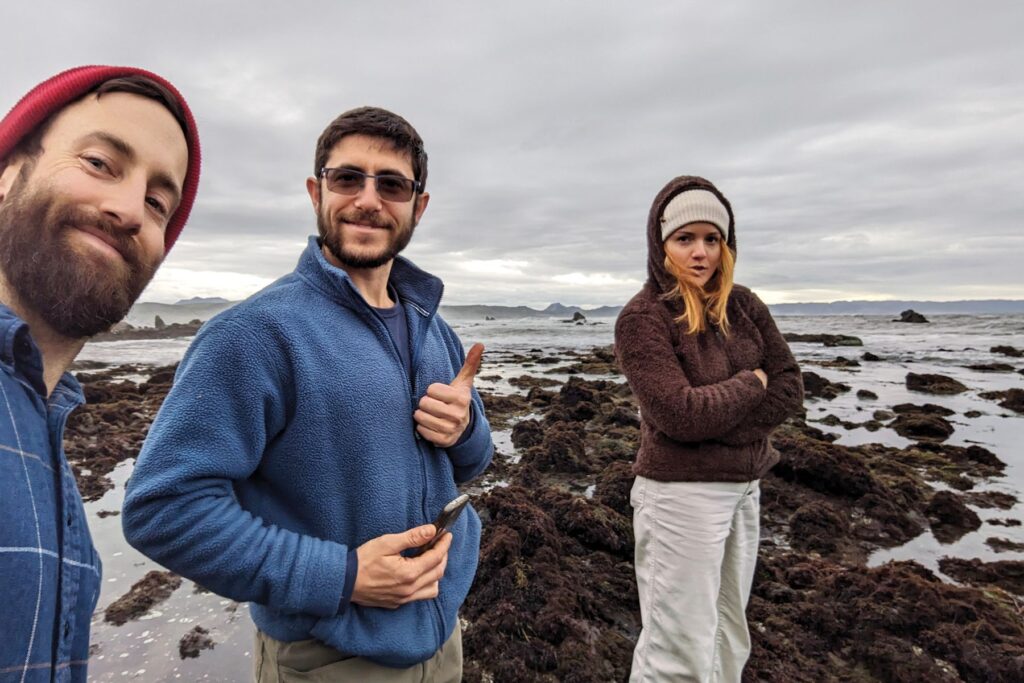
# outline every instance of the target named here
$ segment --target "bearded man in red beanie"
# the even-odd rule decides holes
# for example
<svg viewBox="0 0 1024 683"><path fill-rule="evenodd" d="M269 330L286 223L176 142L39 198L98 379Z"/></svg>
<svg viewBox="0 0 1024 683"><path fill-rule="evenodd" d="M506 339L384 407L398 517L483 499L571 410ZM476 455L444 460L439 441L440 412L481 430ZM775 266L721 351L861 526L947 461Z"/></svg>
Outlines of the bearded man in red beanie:
<svg viewBox="0 0 1024 683"><path fill-rule="evenodd" d="M0 122L0 606L0 681L85 681L89 646L89 624L99 596L101 565L86 524L83 503L61 445L68 413L85 401L80 386L66 370L89 337L121 320L152 277L183 228L193 203L199 179L200 151L195 122L182 96L171 84L153 73L130 67L88 66L65 71L33 88Z"/></svg>

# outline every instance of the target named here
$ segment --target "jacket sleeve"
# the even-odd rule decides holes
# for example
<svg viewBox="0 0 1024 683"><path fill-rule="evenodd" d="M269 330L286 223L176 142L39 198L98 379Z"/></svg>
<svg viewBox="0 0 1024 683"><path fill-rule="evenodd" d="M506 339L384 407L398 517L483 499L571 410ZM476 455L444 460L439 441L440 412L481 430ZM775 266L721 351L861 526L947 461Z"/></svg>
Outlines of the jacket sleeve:
<svg viewBox="0 0 1024 683"><path fill-rule="evenodd" d="M623 313L616 322L615 349L620 365L640 406L641 416L659 431L680 442L697 442L717 438L729 432L760 402L764 392L761 382L751 370L745 370L719 383L695 387L690 384L672 346L670 333L663 318L649 311L636 311Z"/></svg>
<svg viewBox="0 0 1024 683"><path fill-rule="evenodd" d="M467 429L455 444L445 450L453 466L455 483L462 483L472 480L484 472L492 460L494 448L490 427L486 418L483 403L475 386L471 391L471 420ZM457 336L447 324L441 321L443 334L456 371L465 363L465 353Z"/></svg>
<svg viewBox="0 0 1024 683"><path fill-rule="evenodd" d="M763 369L768 377L767 389L761 402L732 430L720 438L722 442L731 445L740 445L754 442L768 436L772 430L802 407L804 395L801 372L789 347L779 331L766 305L755 295L751 294L754 302L749 315L759 330L765 346L764 352Z"/></svg>
<svg viewBox="0 0 1024 683"><path fill-rule="evenodd" d="M258 343L250 330L226 320L214 320L201 330L181 363L172 388L150 430L128 485L121 519L127 541L153 560L217 593L238 601L253 601L282 611L324 616L337 615L345 587L348 547L269 524L242 508L234 494L233 481L250 477L259 465L266 444L286 425L286 397L292 389L278 374L285 363L270 343Z"/></svg>

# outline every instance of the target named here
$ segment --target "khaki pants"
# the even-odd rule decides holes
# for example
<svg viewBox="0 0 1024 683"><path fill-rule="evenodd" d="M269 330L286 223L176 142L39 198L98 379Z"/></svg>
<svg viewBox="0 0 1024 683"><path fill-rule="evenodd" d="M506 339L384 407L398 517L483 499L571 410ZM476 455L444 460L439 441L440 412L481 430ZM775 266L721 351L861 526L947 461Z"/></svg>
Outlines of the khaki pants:
<svg viewBox="0 0 1024 683"><path fill-rule="evenodd" d="M641 610L642 630L634 652L630 681L634 683L657 682L739 683L751 646L745 614L752 583L759 541L759 482L742 483L696 482L661 482L637 476L631 495L635 540L635 566Z"/></svg>
<svg viewBox="0 0 1024 683"><path fill-rule="evenodd" d="M461 627L457 625L453 633L432 658L422 663L406 669L398 669L379 665L363 658L347 655L313 639L289 642L275 640L257 629L254 656L254 683L288 683L299 682L322 683L344 682L373 683L458 683L462 678L462 658Z"/></svg>

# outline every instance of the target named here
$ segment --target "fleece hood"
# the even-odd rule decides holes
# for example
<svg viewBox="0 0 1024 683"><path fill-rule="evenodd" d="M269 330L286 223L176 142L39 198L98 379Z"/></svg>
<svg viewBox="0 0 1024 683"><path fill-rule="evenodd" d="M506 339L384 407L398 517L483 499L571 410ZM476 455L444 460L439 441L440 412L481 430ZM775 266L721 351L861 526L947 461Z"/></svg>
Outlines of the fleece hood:
<svg viewBox="0 0 1024 683"><path fill-rule="evenodd" d="M669 291L675 286L675 277L664 267L665 255L664 243L661 236L661 218L669 202L680 193L691 190L703 190L710 191L719 198L729 214L728 239L726 244L736 255L736 238L735 221L732 208L728 200L710 181L698 176L679 176L668 182L655 198L650 209L647 228L648 248L648 277L647 284L663 294Z"/></svg>

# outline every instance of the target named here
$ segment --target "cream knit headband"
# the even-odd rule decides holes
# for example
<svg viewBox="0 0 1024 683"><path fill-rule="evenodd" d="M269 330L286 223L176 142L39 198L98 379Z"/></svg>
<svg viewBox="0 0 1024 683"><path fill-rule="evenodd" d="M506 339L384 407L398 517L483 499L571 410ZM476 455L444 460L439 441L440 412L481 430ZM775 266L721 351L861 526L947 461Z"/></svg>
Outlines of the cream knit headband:
<svg viewBox="0 0 1024 683"><path fill-rule="evenodd" d="M686 190L678 194L670 201L663 211L661 219L661 232L663 241L667 239L675 230L684 225L699 222L707 222L716 226L728 243L729 236L729 215L727 209L714 193L702 189Z"/></svg>

